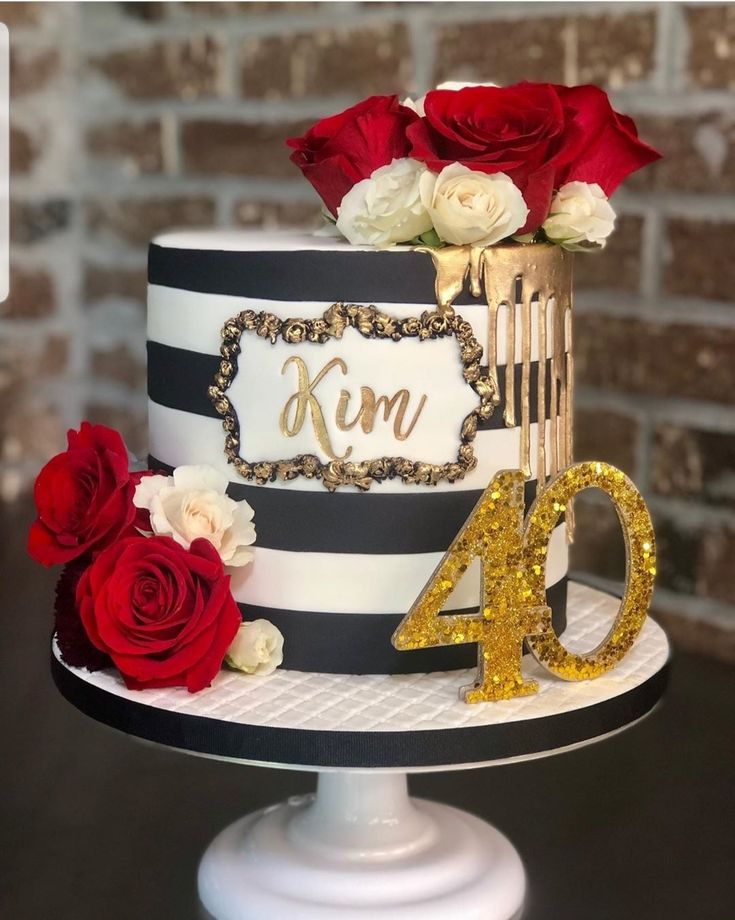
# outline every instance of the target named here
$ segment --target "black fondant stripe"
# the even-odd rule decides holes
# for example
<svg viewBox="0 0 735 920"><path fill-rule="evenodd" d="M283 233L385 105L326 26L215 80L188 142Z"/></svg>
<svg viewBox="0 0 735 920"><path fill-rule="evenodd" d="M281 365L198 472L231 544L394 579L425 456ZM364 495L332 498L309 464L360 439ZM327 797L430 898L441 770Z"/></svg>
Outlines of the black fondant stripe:
<svg viewBox="0 0 735 920"><path fill-rule="evenodd" d="M218 356L204 354L149 341L147 345L148 355L148 395L155 403L170 408L212 418L220 418L208 397L208 390L218 369L220 361ZM538 418L538 384L539 362L532 362L530 366L530 422L535 423ZM521 420L521 392L522 366L518 364L514 365L516 419ZM499 407L490 418L479 425L479 430L496 430L504 427L503 412ZM546 413L548 418L550 401L551 362L547 360L546 387ZM505 391L505 367L499 367L499 380L502 395Z"/></svg>
<svg viewBox="0 0 735 920"><path fill-rule="evenodd" d="M437 552L445 552L482 495L482 490L462 490L460 486L444 492L415 492L408 488L399 492L382 492L377 484L366 494L338 490L334 492L274 488L230 482L227 493L237 501L246 500L254 510L258 546L282 551L303 552L382 554L388 555ZM536 495L537 483L531 479L524 486L525 508L529 508ZM173 468L154 457L149 457L149 468L171 473Z"/></svg>
<svg viewBox="0 0 735 920"><path fill-rule="evenodd" d="M283 667L290 670L329 673L372 674L397 674L452 670L472 667L477 659L477 645L462 645L403 652L396 651L391 644L391 636L403 618L401 614L367 614L291 611L240 604L243 619L249 621L261 618L271 621L284 635L284 656ZM557 634L561 634L566 626L567 577L565 577L547 590L547 602L552 611L552 620ZM472 608L451 613L473 613L476 608Z"/></svg>
<svg viewBox="0 0 735 920"><path fill-rule="evenodd" d="M342 251L231 251L176 249L152 244L149 249L148 268L148 283L197 292L289 301L384 303L421 304L435 304L435 273L430 255L410 251L398 252L346 250ZM467 292L460 295L456 302L460 305L470 304L486 309L482 302Z"/></svg>
<svg viewBox="0 0 735 920"><path fill-rule="evenodd" d="M664 693L668 678L668 663L642 684L603 702L544 717L444 730L376 731L314 730L244 724L177 712L121 697L95 686L51 656L51 669L55 684L67 701L91 718L127 734L172 748L223 758L267 764L282 764L319 768L416 768L481 763L550 752L606 735L635 722L651 711Z"/></svg>
<svg viewBox="0 0 735 920"><path fill-rule="evenodd" d="M220 363L220 356L200 353L147 341L148 394L151 400L162 406L212 418L221 418L213 406L208 394L208 389L212 384Z"/></svg>

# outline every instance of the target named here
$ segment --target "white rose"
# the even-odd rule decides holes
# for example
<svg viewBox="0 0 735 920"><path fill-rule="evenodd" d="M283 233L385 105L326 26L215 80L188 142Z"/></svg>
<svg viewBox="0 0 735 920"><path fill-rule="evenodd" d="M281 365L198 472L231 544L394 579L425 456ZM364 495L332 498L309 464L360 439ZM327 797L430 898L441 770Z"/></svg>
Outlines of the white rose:
<svg viewBox="0 0 735 920"><path fill-rule="evenodd" d="M273 672L283 661L283 636L277 628L267 620L260 619L252 622L246 622L241 625L225 656L225 662L231 667L249 674L267 675Z"/></svg>
<svg viewBox="0 0 735 920"><path fill-rule="evenodd" d="M408 241L431 229L431 222L421 201L419 191L419 180L427 167L412 158L400 158L374 171L369 178L358 182L344 197L338 209L336 226L350 243L384 246Z"/></svg>
<svg viewBox="0 0 735 920"><path fill-rule="evenodd" d="M252 520L254 511L246 501L237 502L226 495L227 477L210 466L181 466L176 469L171 477L160 475L143 477L137 487L133 499L135 506L149 510L152 530L155 534L171 536L176 542L188 549L192 541L198 538L206 538L217 549L224 564L230 566L243 566L252 559L253 551L248 547L255 541L256 533Z"/></svg>
<svg viewBox="0 0 735 920"><path fill-rule="evenodd" d="M484 86L485 87L496 87L497 84L490 82L483 82L479 83L473 82L451 81L447 81L438 85L435 89L456 91L468 87ZM425 114L425 101L426 95L424 95L415 100L409 97L404 99L401 104L417 113L422 118Z"/></svg>
<svg viewBox="0 0 735 920"><path fill-rule="evenodd" d="M453 163L443 169L440 174L426 173L420 179L421 198L432 219L434 228L442 240L459 245L471 244L490 245L510 236L522 227L527 219L528 209L520 191L506 174L500 173L490 175L473 171L459 163Z"/></svg>
<svg viewBox="0 0 735 920"><path fill-rule="evenodd" d="M613 229L616 215L605 194L599 185L577 181L573 181L564 185L555 195L551 203L550 214L542 226L548 239L569 250L575 250L603 246Z"/></svg>

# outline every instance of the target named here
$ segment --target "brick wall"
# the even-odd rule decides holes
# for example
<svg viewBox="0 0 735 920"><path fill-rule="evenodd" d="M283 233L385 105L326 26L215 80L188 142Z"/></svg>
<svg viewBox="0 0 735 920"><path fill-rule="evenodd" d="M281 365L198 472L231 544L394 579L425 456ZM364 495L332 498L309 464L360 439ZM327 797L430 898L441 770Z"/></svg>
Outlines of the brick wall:
<svg viewBox="0 0 735 920"><path fill-rule="evenodd" d="M10 26L12 55L12 294L0 308L0 412L5 423L0 448L0 492L7 501L22 493L42 461L62 446L64 428L85 415L121 427L134 450L144 451L144 277L146 241L157 231L172 225L310 226L317 210L310 190L288 161L282 138L371 92L421 92L441 79L595 81L609 88L618 107L635 115L644 137L660 147L667 159L629 182L616 199L620 225L606 253L579 258L576 330L579 388L578 457L604 457L628 470L647 495L656 519L662 562L655 609L680 642L735 661L735 259L735 6L655 3L192 3L0 4L0 17ZM606 506L581 502L574 565L605 581L620 578L624 560L616 525Z"/></svg>

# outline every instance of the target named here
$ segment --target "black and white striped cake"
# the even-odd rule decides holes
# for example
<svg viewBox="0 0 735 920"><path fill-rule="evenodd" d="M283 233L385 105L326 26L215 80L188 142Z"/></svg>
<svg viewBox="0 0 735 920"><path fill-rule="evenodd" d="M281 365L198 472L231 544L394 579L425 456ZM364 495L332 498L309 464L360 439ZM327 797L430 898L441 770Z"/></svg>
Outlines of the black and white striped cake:
<svg viewBox="0 0 735 920"><path fill-rule="evenodd" d="M326 488L320 477L244 478L226 456L224 422L209 393L222 365L223 326L244 311L270 314L282 320L320 320L333 304L375 305L380 313L401 320L436 310L434 266L427 254L403 247L380 251L325 238L278 234L203 231L172 233L158 237L151 246L149 260L148 335L150 462L156 469L207 463L227 473L232 497L247 500L254 510L257 534L254 561L233 577L233 592L247 619L267 618L285 634L284 668L344 673L420 672L472 666L477 654L473 645L397 653L390 644L390 636L417 596L495 472L519 468L522 428L499 409L479 424L472 445L477 464L458 481L407 482L398 475L358 487ZM316 455L321 463L399 458L434 465L455 462L463 423L479 399L464 379L455 338L368 338L353 327L319 342L302 339L297 325L292 340L244 331L227 395L239 422L239 456L253 463ZM539 458L543 460L542 480L551 470L551 452L538 447L539 411L546 403L545 442L556 437L559 402L551 382L555 370L544 343L553 337L551 314L540 346L538 312L533 313L524 370L522 335L514 336L513 416L520 420L524 395L530 410L526 420L530 474L526 489L527 505L536 494ZM492 340L496 355L488 355L488 304L465 291L455 301L455 311L468 321L483 350L482 368L495 364L502 397L506 391L507 311L500 313ZM568 549L563 525L558 526L550 542L547 567L548 598L558 630L564 627ZM480 565L470 568L450 599L447 611L477 610ZM546 366L539 400L539 364Z"/></svg>

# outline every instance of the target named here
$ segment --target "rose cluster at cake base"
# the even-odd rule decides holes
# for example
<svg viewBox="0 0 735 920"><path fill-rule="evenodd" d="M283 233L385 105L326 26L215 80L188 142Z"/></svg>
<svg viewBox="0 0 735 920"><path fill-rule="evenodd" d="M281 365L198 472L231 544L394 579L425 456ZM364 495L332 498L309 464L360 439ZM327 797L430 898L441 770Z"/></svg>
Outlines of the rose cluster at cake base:
<svg viewBox="0 0 735 920"><path fill-rule="evenodd" d="M130 456L119 433L107 427L83 422L79 430L68 432L68 449L50 460L37 477L34 493L38 516L30 528L28 553L43 566L64 565L56 590L56 635L62 657L68 665L94 670L114 664L130 689L182 686L194 693L209 686L224 663L247 674L268 674L282 662L283 639L273 625L261 620L243 624L241 612L231 593L229 569L249 564L256 535L248 502L236 502L226 494L227 478L207 466L178 467L170 477L152 471L130 472Z"/></svg>

